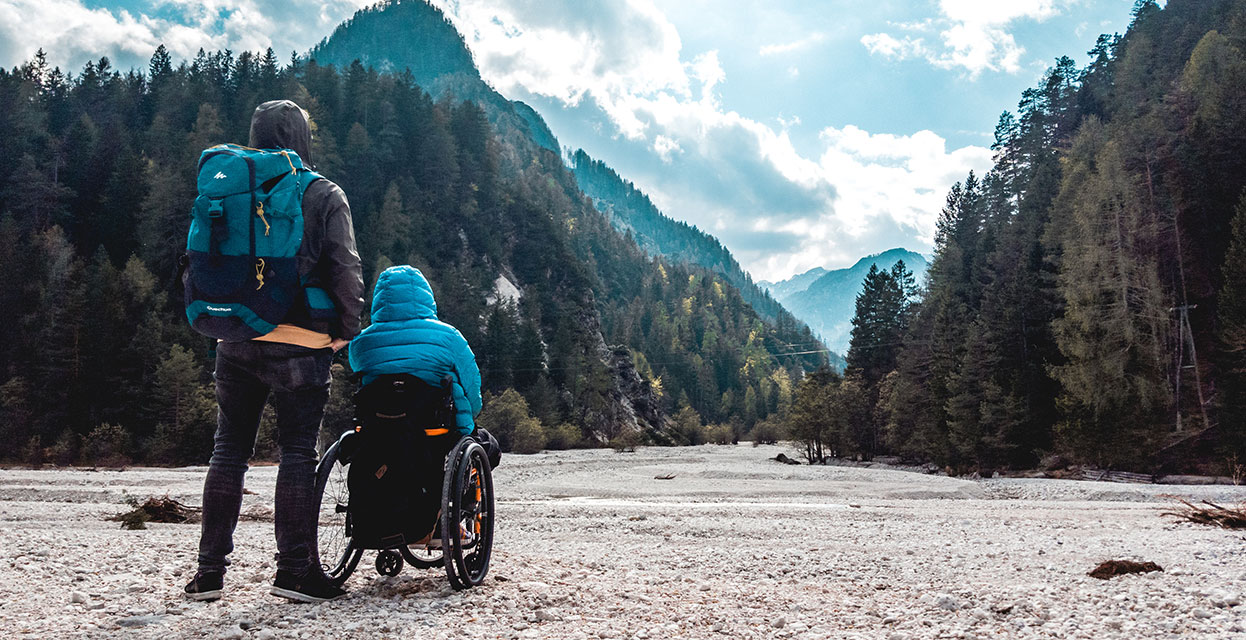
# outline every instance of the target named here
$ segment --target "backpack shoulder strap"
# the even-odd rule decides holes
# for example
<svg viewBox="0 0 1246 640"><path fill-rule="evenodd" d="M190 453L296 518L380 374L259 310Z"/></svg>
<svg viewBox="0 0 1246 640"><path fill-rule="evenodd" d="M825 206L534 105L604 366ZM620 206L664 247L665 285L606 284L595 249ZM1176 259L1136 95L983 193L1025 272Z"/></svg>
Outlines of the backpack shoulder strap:
<svg viewBox="0 0 1246 640"><path fill-rule="evenodd" d="M299 196L301 200L308 187L315 181L324 179L324 177L318 173L309 169L304 168L299 170Z"/></svg>

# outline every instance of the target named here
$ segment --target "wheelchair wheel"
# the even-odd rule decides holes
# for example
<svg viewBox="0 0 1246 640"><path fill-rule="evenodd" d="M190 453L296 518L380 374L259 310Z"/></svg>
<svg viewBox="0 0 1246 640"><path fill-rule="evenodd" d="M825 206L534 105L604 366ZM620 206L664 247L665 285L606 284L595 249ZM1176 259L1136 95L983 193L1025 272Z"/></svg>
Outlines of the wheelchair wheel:
<svg viewBox="0 0 1246 640"><path fill-rule="evenodd" d="M347 483L349 461L339 464L342 439L330 446L321 459L316 470L316 491L319 498L319 512L316 532L319 563L326 575L337 585L343 584L356 567L362 554L362 550L353 546L350 518L347 509L349 502L349 488Z"/></svg>
<svg viewBox="0 0 1246 640"><path fill-rule="evenodd" d="M412 548L405 546L398 549L404 559L413 566L420 569L429 569L442 566L444 565L443 555L441 550L437 549L423 548Z"/></svg>
<svg viewBox="0 0 1246 640"><path fill-rule="evenodd" d="M491 471L485 450L473 438L465 437L457 444L447 459L445 478L443 486L441 524L443 560L451 586L456 590L466 589L480 584L488 573L494 526L494 501Z"/></svg>

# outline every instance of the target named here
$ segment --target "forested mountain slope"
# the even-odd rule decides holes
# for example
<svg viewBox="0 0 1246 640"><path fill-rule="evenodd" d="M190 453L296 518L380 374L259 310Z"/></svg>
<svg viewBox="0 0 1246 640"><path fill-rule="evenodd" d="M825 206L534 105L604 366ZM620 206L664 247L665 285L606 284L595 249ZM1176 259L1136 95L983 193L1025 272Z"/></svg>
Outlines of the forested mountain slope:
<svg viewBox="0 0 1246 640"><path fill-rule="evenodd" d="M15 160L0 167L0 302L14 320L0 348L0 432L9 458L97 461L112 455L170 462L205 461L214 419L206 359L208 341L188 330L173 267L184 246L198 154L213 143L246 141L251 110L263 100L289 97L310 110L315 126L313 162L348 193L368 283L388 264L407 262L424 269L437 293L441 317L462 330L478 355L487 392L517 389L546 426L569 422L586 439L599 441L635 429L661 441L679 441L666 416L684 403L710 420L735 421L741 430L790 401L791 379L825 361L820 354L784 355L810 334L765 324L734 289L709 273L650 258L593 207L557 154L531 139L526 118L489 120L490 103L435 98L406 74L381 73L356 63L340 69L298 59L283 67L272 54L205 53L176 65L161 47L146 70L117 71L103 58L70 76L37 60L0 74L0 155ZM339 384L330 405L330 422L348 415L348 384ZM258 447L271 449L271 433L265 430Z"/></svg>
<svg viewBox="0 0 1246 640"><path fill-rule="evenodd" d="M1192 470L1231 474L1246 455L1246 109L1246 3L1229 0L1171 0L1164 6L1141 0L1125 36L1100 36L1086 68L1060 57L1038 86L1023 93L1016 113L1004 112L996 127L995 167L984 176L971 175L951 190L939 222L927 289L921 302L892 320L905 334L901 345L852 343L861 354L891 353L894 370L869 387L874 405L862 427L873 433L871 448L966 469L1073 463L1154 471ZM877 322L875 310L858 308L858 315Z"/></svg>
<svg viewBox="0 0 1246 640"><path fill-rule="evenodd" d="M334 64L344 69L356 60L382 71L411 71L414 81L438 98L446 95L479 102L505 139L512 131L547 149L559 151L558 143L538 113L522 102L507 100L483 82L460 35L439 11L418 0L385 3L359 12L313 50L309 56L323 64ZM593 159L580 149L572 154L569 161L580 187L619 230L631 232L636 243L653 255L702 267L724 278L767 322L800 325L774 299L753 283L728 250L713 237L689 225L671 219L661 213L645 195L603 163Z"/></svg>
<svg viewBox="0 0 1246 640"><path fill-rule="evenodd" d="M663 256L673 261L697 265L719 275L736 288L761 316L770 322L797 325L802 324L763 289L753 282L751 276L742 269L730 252L717 239L689 224L671 219L662 213L645 194L603 162L592 158L580 148L571 155L570 164L581 188L621 231L630 233L637 243L651 254Z"/></svg>
<svg viewBox="0 0 1246 640"><path fill-rule="evenodd" d="M746 425L769 412L756 406L768 397L772 409L777 404L777 387L768 382L757 386L751 395L746 387L730 388L731 370L746 365L741 356L762 333L775 336L768 353L815 352L823 348L805 326L754 285L724 247L711 237L663 216L650 203L640 217L656 222L656 226L641 227L650 233L637 233L635 223L630 237L591 226L571 234L590 243L585 256L607 286L596 290L606 339L637 348L667 372L655 372L667 384L700 377L698 384L679 383L672 388L677 400L686 390L700 415L715 421L744 416ZM309 54L315 61L355 68L365 56L354 52L365 46L367 62L375 67L398 71L410 69L417 83L426 84L433 96L472 100L481 105L499 135L501 173L526 171L532 159L559 146L539 115L523 103L506 100L481 81L460 36L438 10L419 0L382 3L358 13ZM684 357L671 352L667 339L636 323L653 323L650 312L641 310L653 298L677 294L665 285L654 290L639 273L653 274L657 263L665 263L661 273L668 279L673 268L690 286L679 299L698 298L694 290L698 285L717 292L726 304L705 297L685 312L706 316L695 322L698 345L674 350L687 352ZM602 195L596 193L604 184L616 189L624 182L606 166L596 162L594 174L587 173L591 162L575 162L571 198L582 199L581 190L597 201L605 216L592 216L593 222L608 220L618 228L622 208L635 221L631 207L602 206ZM648 239L663 235L679 235L694 252L654 247ZM796 360L809 369L826 360L824 353L799 353ZM647 267L630 263L652 261L643 254L633 255L637 245L662 258ZM422 50L434 44L461 50L455 54ZM459 66L435 66L425 58L452 60ZM649 201L629 185L627 199ZM386 36L397 32L417 34L407 39ZM746 328L760 320L761 331ZM677 227L687 230L686 234L670 234ZM696 361L682 359L695 353ZM428 31L444 32L435 38ZM749 306L738 305L737 297Z"/></svg>

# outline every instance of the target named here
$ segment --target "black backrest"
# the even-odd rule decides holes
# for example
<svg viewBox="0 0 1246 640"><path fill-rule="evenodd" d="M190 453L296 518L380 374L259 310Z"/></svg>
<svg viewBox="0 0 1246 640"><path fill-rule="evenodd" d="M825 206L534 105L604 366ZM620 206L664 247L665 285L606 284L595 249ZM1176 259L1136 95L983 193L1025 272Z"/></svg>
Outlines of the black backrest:
<svg viewBox="0 0 1246 640"><path fill-rule="evenodd" d="M453 429L455 413L449 378L445 379L441 387L433 386L410 374L388 374L379 376L354 394L356 424L364 427L401 424L416 430L447 428Z"/></svg>

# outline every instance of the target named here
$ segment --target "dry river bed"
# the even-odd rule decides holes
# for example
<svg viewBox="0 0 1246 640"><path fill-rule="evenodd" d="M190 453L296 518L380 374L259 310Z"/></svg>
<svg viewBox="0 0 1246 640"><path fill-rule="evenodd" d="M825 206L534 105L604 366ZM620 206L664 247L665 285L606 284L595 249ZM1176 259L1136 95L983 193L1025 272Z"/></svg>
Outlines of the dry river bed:
<svg viewBox="0 0 1246 640"><path fill-rule="evenodd" d="M349 597L320 605L293 605L267 594L274 570L272 524L258 519L240 523L224 600L210 604L184 601L180 589L193 572L198 525L152 524L147 530L126 531L104 518L126 510L125 498L167 495L196 506L205 469L0 470L0 638L618 638L1246 638L1246 535L1162 517L1170 494L1231 504L1246 501L1246 488L1127 485L1071 481L1004 479L969 481L882 468L785 466L770 460L782 447L712 446L673 449L645 448L627 455L599 449L506 457L497 472L498 526L492 569L483 586L459 594L448 589L444 573L407 568L393 579L376 575L370 551L348 583ZM276 468L256 466L249 474L244 513L270 514ZM1165 571L1101 581L1085 575L1100 561L1120 558L1157 562Z"/></svg>

